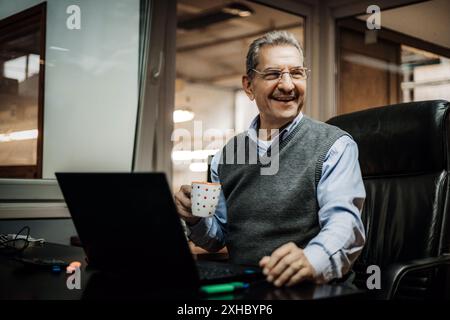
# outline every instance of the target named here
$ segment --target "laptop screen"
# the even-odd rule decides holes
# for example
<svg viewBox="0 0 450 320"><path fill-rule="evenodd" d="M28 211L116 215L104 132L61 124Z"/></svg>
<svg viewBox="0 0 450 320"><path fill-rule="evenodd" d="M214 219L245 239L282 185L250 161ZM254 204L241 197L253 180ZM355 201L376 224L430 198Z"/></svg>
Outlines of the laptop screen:
<svg viewBox="0 0 450 320"><path fill-rule="evenodd" d="M142 277L151 277L151 286L172 287L198 287L198 274L181 225L165 175L161 173L60 173L55 174L91 267L104 271L142 273Z"/></svg>

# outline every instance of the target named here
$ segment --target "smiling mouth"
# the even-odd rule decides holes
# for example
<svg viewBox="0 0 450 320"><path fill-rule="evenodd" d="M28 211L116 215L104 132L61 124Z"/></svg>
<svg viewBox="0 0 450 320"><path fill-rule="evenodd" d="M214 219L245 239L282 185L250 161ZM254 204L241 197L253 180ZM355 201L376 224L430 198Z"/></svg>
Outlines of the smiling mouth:
<svg viewBox="0 0 450 320"><path fill-rule="evenodd" d="M287 102L292 101L296 98L293 96L289 96L287 97L274 97L271 99L277 100L275 101Z"/></svg>

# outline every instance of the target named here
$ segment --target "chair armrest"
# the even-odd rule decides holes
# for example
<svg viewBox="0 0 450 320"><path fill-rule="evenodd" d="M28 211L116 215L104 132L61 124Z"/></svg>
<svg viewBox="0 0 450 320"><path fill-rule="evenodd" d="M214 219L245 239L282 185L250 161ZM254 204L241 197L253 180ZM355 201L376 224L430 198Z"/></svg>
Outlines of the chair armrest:
<svg viewBox="0 0 450 320"><path fill-rule="evenodd" d="M404 276L411 272L418 271L422 271L436 268L445 265L450 265L450 254L444 254L440 256L413 260L403 262L395 263L388 266L387 270L383 274L382 279L383 299L391 299L397 291L400 282Z"/></svg>

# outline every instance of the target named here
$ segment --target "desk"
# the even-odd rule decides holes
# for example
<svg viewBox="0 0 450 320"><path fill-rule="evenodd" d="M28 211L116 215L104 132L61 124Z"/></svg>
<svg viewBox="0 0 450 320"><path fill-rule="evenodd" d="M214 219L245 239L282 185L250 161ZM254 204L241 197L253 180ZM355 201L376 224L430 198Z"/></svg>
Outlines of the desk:
<svg viewBox="0 0 450 320"><path fill-rule="evenodd" d="M42 246L29 247L23 252L23 256L61 259L67 261L79 261L83 263L81 270L81 289L69 290L66 285L68 275L63 271L59 273L53 273L49 270L39 270L27 268L22 263L0 255L0 299L10 299L27 300L31 299L42 300L50 299L63 300L69 300L105 298L143 298L170 299L174 297L161 297L158 292L150 293L148 285L142 285L143 276L149 278L154 275L145 274L145 269L136 270L139 275L139 280L134 282L128 275L121 284L121 279L112 278L86 268L84 252L82 248L47 243ZM213 298L248 300L307 299L343 299L366 298L366 292L343 284L335 285L321 285L303 284L293 288L277 288L263 280L243 292L233 295L218 296ZM197 299L192 293L182 297L190 299ZM198 254L199 259L204 259L208 256ZM217 255L213 256L217 261Z"/></svg>

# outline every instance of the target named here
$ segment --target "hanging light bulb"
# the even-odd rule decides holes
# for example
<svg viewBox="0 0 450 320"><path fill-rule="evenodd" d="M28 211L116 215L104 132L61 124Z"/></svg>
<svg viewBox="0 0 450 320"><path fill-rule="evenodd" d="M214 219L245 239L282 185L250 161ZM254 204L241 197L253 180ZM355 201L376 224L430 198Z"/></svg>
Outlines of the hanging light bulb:
<svg viewBox="0 0 450 320"><path fill-rule="evenodd" d="M189 166L190 171L195 172L206 172L208 169L208 164L204 162L192 162Z"/></svg>
<svg viewBox="0 0 450 320"><path fill-rule="evenodd" d="M173 115L173 119L174 123L177 123L191 121L194 117L194 112L188 107L184 107L174 111ZM185 105L189 106L190 104L190 97L188 96L186 96L186 103Z"/></svg>
<svg viewBox="0 0 450 320"><path fill-rule="evenodd" d="M177 123L189 121L193 119L194 117L194 113L188 109L178 109L180 110L175 110L173 113L173 119L174 123Z"/></svg>

